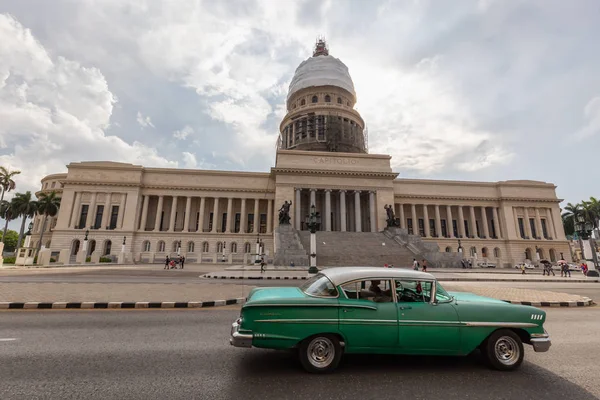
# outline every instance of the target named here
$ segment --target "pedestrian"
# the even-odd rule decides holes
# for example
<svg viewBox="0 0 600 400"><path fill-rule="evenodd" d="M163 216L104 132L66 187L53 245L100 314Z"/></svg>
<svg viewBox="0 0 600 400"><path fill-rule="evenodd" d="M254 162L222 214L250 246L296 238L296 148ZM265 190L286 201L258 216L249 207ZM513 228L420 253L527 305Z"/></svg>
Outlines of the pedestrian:
<svg viewBox="0 0 600 400"><path fill-rule="evenodd" d="M472 269L473 265L471 260L468 260L468 268Z"/></svg>
<svg viewBox="0 0 600 400"><path fill-rule="evenodd" d="M466 259L462 259L461 262L463 270L464 269L468 268L467 267L465 260Z"/></svg>
<svg viewBox="0 0 600 400"><path fill-rule="evenodd" d="M564 265L565 271L565 277L566 277L568 273L568 276L570 279L571 275L569 264L565 263Z"/></svg>
<svg viewBox="0 0 600 400"><path fill-rule="evenodd" d="M388 263L384 264L384 268L388 268L388 264L386 264Z"/></svg>
<svg viewBox="0 0 600 400"><path fill-rule="evenodd" d="M522 274L526 274L525 269L525 264L521 264L521 266Z"/></svg>
<svg viewBox="0 0 600 400"><path fill-rule="evenodd" d="M417 271L418 271L419 267L419 265L418 261L414 258L413 259L413 269Z"/></svg>
<svg viewBox="0 0 600 400"><path fill-rule="evenodd" d="M184 264L185 258L184 256L180 256L180 261L181 267L179 268L183 269L184 268Z"/></svg>
<svg viewBox="0 0 600 400"><path fill-rule="evenodd" d="M265 268L266 262L265 264L264 256L261 256L260 264L261 266L261 273L264 272L265 272Z"/></svg>
<svg viewBox="0 0 600 400"><path fill-rule="evenodd" d="M424 258L422 261L422 270L423 272L427 272L427 262Z"/></svg>
<svg viewBox="0 0 600 400"><path fill-rule="evenodd" d="M169 267L170 260L168 255L167 254L165 261L165 265L163 269L168 269Z"/></svg>

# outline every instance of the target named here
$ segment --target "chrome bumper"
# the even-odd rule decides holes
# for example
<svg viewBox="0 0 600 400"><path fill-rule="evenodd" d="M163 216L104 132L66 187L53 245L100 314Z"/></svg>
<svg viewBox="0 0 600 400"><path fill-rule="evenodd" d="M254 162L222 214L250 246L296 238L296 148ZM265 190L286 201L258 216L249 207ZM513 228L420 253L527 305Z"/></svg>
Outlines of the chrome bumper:
<svg viewBox="0 0 600 400"><path fill-rule="evenodd" d="M231 331L230 344L236 347L244 347L248 348L252 347L253 334L249 333L240 333L239 331L241 320L239 319L232 324Z"/></svg>
<svg viewBox="0 0 600 400"><path fill-rule="evenodd" d="M547 352L551 346L551 340L546 331L544 334L539 334L541 335L533 337L530 339L531 345L532 345L535 352Z"/></svg>

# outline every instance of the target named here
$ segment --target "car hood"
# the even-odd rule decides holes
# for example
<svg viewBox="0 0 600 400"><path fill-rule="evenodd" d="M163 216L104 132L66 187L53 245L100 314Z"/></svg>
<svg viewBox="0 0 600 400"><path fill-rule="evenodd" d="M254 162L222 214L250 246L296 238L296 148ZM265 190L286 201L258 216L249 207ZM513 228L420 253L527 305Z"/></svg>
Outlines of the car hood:
<svg viewBox="0 0 600 400"><path fill-rule="evenodd" d="M501 300L496 299L477 295L472 293L466 292L449 292L456 300L459 303L471 302L476 303L485 303L508 304Z"/></svg>
<svg viewBox="0 0 600 400"><path fill-rule="evenodd" d="M275 299L282 300L287 299L304 298L306 295L297 287L278 287L266 288L255 288L250 292L248 297L248 301L259 301Z"/></svg>

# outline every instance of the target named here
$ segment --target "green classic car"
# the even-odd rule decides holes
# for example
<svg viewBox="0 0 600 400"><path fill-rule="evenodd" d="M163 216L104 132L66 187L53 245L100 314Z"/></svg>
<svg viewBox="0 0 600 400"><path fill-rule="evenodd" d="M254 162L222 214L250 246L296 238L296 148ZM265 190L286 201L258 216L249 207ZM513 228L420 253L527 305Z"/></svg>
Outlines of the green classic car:
<svg viewBox="0 0 600 400"><path fill-rule="evenodd" d="M446 292L432 274L412 270L365 267L328 268L317 274L300 287L256 288L250 292L239 317L232 325L230 342L233 346L278 349L297 349L301 363L308 372L331 372L339 363L343 353L374 353L422 355L466 355L479 348L486 361L491 367L501 370L514 370L521 364L524 356L523 343L531 345L536 352L547 352L551 344L549 336L543 327L546 317L545 311L529 306L515 305L498 300L461 292Z"/></svg>

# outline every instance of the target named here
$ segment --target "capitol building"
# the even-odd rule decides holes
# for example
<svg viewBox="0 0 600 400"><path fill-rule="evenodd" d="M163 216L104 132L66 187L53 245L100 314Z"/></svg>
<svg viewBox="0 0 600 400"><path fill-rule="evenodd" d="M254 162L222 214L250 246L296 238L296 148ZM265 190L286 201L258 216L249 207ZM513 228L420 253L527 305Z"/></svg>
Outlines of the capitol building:
<svg viewBox="0 0 600 400"><path fill-rule="evenodd" d="M397 266L408 266L413 258L426 259L434 266L456 266L455 261L464 258L510 267L525 260L547 259L553 261L571 254L563 229L555 184L526 180L486 182L404 179L390 167L391 155L369 153L365 122L355 107L357 96L347 65L329 54L326 42L318 40L312 55L298 66L291 82L286 102L287 113L281 122L275 164L268 172L240 172L155 168L115 162L71 162L65 172L43 177L40 193L56 190L62 198L59 214L48 223L42 245L54 252L68 253L69 258L57 260L65 264L79 261L84 248L93 261L102 256L116 257L124 248L129 262L144 263L162 262L167 255L183 254L190 263L248 263L254 260L258 249L270 262L289 263L283 252L293 253L294 263L308 265L309 254L307 218L313 205L319 215L316 256L318 265L380 265L384 260ZM279 227L278 211L285 201L291 201L289 226ZM392 206L398 225L390 234L387 221L387 205ZM34 221L32 245L39 241L42 218L37 216ZM86 230L89 243L83 246Z"/></svg>

